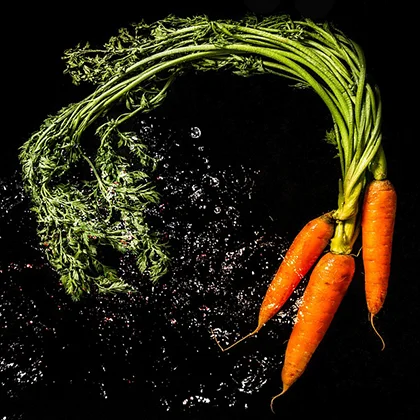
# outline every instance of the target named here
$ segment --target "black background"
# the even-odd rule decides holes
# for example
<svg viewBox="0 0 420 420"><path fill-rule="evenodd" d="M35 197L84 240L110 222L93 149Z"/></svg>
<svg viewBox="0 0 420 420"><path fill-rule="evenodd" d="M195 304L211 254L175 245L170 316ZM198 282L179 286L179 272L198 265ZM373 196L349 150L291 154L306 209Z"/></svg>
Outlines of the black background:
<svg viewBox="0 0 420 420"><path fill-rule="evenodd" d="M303 15L332 22L362 46L367 58L369 74L381 89L384 109L384 145L388 160L390 178L397 188L399 198L394 247L393 272L386 306L380 318L380 326L388 343L385 352L378 351L367 327L363 313L356 313L349 303L345 303L339 325L323 347L324 351L300 385L289 392L277 406L277 417L285 416L299 418L316 415L329 419L338 419L356 415L388 416L400 419L415 419L419 413L419 302L418 270L414 269L420 250L418 244L419 188L416 177L415 146L418 135L414 136L414 127L418 125L418 93L418 66L416 62L416 38L414 34L414 11L396 2L380 2L375 6L369 1L315 1L311 7L305 7L305 1L272 1L172 2L170 6L162 2L103 2L100 6L87 2L56 3L48 6L36 3L25 6L13 5L8 13L3 13L3 104L2 139L0 157L0 175L5 177L17 168L17 149L46 116L69 102L74 89L63 72L62 51L84 41L105 41L119 28L141 19L152 22L171 13L182 16L206 13L212 18L240 18L250 10L262 14L287 13L298 19ZM221 149L225 143L228 152L220 155L225 159L237 152L247 157L247 151L255 147L255 133L242 129L240 143L228 145L208 120L215 121L227 133L244 120L261 124L266 109L260 106L264 82L252 82L249 92L243 92L244 80L217 86L208 78L192 86L205 89L205 98L195 89L185 94L183 106L172 110L169 103L162 113L171 108L171 118L187 119L192 117L209 130L214 130L214 139ZM297 151L290 147L291 158L282 162L284 168L277 176L287 178L291 185L278 194L265 187L273 205L283 209L286 233L295 231L309 215L319 212L322 206L316 199L330 193L335 183L326 182L318 188L310 175L297 169L296 162L306 148L296 144ZM216 412L201 413L195 418L217 417L226 418L276 418L268 409L265 398L261 403L261 411L224 413ZM280 106L285 114L278 116L295 122L296 130L303 116L287 114L284 106L269 102L270 116L275 117L274 106ZM133 416L111 417L148 419L151 414L142 414L140 399L133 402ZM239 94L240 109L235 113L230 110ZM78 401L62 399L64 413L66 404L73 405ZM365 349L363 339L369 343L369 350ZM274 165L272 158L266 160L266 164ZM55 419L68 418L57 413ZM266 101L276 100L271 94ZM295 191L306 186L305 192ZM283 164L290 161L289 170ZM104 418L106 412L102 411L99 417ZM286 210L293 203L293 211ZM240 144L242 149L234 150Z"/></svg>

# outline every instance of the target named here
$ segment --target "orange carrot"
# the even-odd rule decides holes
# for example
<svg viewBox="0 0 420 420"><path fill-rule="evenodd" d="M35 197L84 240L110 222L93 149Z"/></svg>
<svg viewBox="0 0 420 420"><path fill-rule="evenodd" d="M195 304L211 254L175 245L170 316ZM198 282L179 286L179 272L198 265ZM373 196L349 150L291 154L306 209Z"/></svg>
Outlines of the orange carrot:
<svg viewBox="0 0 420 420"><path fill-rule="evenodd" d="M380 310L383 306L387 291L390 272L393 234L396 214L397 196L394 186L389 180L373 180L366 188L362 210L362 218L361 222L362 232L362 252L365 275L365 290L368 309L372 326L374 330L381 339L384 349L384 342L374 326L373 322L373 318Z"/></svg>
<svg viewBox="0 0 420 420"><path fill-rule="evenodd" d="M264 299L260 307L258 322L256 329L250 333L226 348L222 348L218 342L219 346L224 352L235 345L258 332L263 326L268 321L278 312L288 299L301 280L309 271L320 256L332 237L334 232L334 222L329 212L312 220L306 224L296 237L287 252L278 270L269 286Z"/></svg>
<svg viewBox="0 0 420 420"><path fill-rule="evenodd" d="M355 269L354 259L351 255L335 254L328 252L317 263L311 275L307 286L303 295L296 322L294 326L287 346L282 373L283 388L281 393L273 397L271 404L271 409L275 399L287 391L290 386L302 375L306 368L310 359L324 336L344 296L353 277Z"/></svg>

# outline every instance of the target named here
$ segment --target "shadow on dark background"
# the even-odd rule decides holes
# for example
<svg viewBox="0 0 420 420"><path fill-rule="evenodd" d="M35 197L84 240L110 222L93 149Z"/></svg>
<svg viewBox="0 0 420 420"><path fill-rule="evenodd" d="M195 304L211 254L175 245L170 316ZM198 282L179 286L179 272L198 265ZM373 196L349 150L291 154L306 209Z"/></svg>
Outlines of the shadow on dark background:
<svg viewBox="0 0 420 420"><path fill-rule="evenodd" d="M0 157L0 176L5 178L18 169L17 149L48 115L78 97L80 93L63 74L62 52L80 42L104 42L119 28L143 18L151 22L171 14L186 16L205 13L212 18L240 18L250 10L260 14L287 13L298 19L303 15L331 22L362 46L366 54L369 74L381 88L384 110L384 145L388 160L389 174L399 193L399 206L395 234L393 270L388 299L377 324L387 340L387 348L382 352L367 323L360 282L354 284L342 306L335 325L299 384L277 402L275 417L268 409L269 398L280 387L279 375L269 379L272 383L258 398L253 395L249 410L208 408L190 418L274 418L288 415L300 418L316 414L326 419L336 419L359 415L391 416L400 419L415 419L419 413L418 384L420 347L417 321L419 317L419 284L414 266L420 250L417 242L419 188L414 177L414 106L410 99L416 83L417 68L413 61L412 14L410 10L400 10L392 3L376 8L367 1L321 1L311 6L305 1L250 1L200 3L176 2L171 7L159 2L135 3L121 1L95 7L80 3L61 4L56 8L31 4L20 11L15 5L2 19L12 21L5 37L7 44L4 60L3 101L7 109L2 125L4 135ZM336 175L329 165L331 158L329 149L322 144L323 131L329 127L328 116L309 95L302 101L295 92L288 94L271 80L237 79L212 74L179 81L158 113L165 114L174 125L193 120L211 142L210 153L222 160L258 160L263 173L259 194L266 199L261 204L282 217L279 232L290 240L305 221L335 204ZM137 418L141 419L170 418L170 414L147 404L140 395L104 402L57 389L51 394L41 393L41 398L30 396L30 389L20 401L0 402L0 417L6 419ZM284 144L278 144L278 130L289 140ZM19 414L30 401L29 416ZM85 409L78 408L78 400L85 404ZM293 143L294 135L303 141ZM325 162L316 160L325 154ZM164 376L156 381L166 382ZM5 418L1 411L6 408Z"/></svg>

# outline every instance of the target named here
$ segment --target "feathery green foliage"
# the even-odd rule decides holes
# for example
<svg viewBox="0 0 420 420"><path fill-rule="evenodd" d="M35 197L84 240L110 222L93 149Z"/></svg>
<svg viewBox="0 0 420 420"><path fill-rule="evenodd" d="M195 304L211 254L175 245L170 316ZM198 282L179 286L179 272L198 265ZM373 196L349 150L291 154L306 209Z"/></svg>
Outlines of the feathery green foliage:
<svg viewBox="0 0 420 420"><path fill-rule="evenodd" d="M149 204L160 201L150 176L158 163L149 156L145 144L134 134L123 130L123 123L141 113L149 112L161 104L176 78L192 71L228 71L244 77L259 74L274 74L289 79L295 87L310 88L318 94L331 113L333 128L326 139L337 148L341 169L338 207L335 216L342 229L335 246L339 252L349 252L357 234L356 223L360 195L366 181L366 172L371 168L376 176L384 177L385 156L381 147L381 103L378 89L367 84L365 59L361 48L341 32L327 24L316 24L310 20L294 21L287 16L272 16L260 20L253 16L247 16L241 21L223 20L213 21L204 16L185 18L169 17L151 24L142 21L120 31L101 47L91 47L88 43L65 51L66 71L76 86L84 81L93 85L94 91L79 103L71 103L48 118L21 148L20 157L26 191L30 194L39 225L39 234L52 267L56 269L67 292L76 300L86 293L96 291L103 293L134 291L133 287L119 278L116 270L104 262L107 249L135 255L140 271L155 281L167 272L169 260L167 247L156 232L151 231L145 218L145 210Z"/></svg>

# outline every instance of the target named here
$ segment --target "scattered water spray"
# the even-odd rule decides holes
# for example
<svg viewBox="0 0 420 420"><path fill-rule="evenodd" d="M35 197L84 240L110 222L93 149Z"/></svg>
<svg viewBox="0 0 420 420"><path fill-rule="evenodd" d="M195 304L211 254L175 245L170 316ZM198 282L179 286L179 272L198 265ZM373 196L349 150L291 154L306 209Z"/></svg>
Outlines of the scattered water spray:
<svg viewBox="0 0 420 420"><path fill-rule="evenodd" d="M209 154L200 128L195 126L176 130L165 126L165 122L151 116L138 122L137 131L148 145L152 154L161 161L154 178L162 198L160 204L149 208L148 213L152 225L161 231L171 247L172 263L168 274L154 285L139 276L134 262L127 253L119 259L119 272L122 277L136 286L138 293L90 297L75 305L65 293L42 257L43 252L35 234L34 221L17 174L6 180L0 180L0 241L7 244L13 236L11 225L18 234L0 268L1 293L0 312L1 326L7 337L0 344L0 385L6 390L6 397L15 401L29 387L36 385L49 389L56 384L69 388L88 384L100 399L108 400L121 393L136 393L139 388L153 393L157 405L173 411L190 412L211 405L231 407L240 404L247 408L247 398L261 389L272 374L279 372L281 351L245 346L243 352L230 355L220 352L209 331L213 329L219 341L232 341L255 326L258 310L267 286L279 264L288 244L271 230L273 220L269 214L255 216L258 204L253 201L255 186L258 182L259 170L241 164L220 166ZM297 308L290 306L272 321L271 332L264 337L276 343L281 324L292 323ZM18 252L22 243L26 253ZM187 378L180 387L180 377ZM163 387L159 378L165 378ZM221 370L212 370L219 365Z"/></svg>

